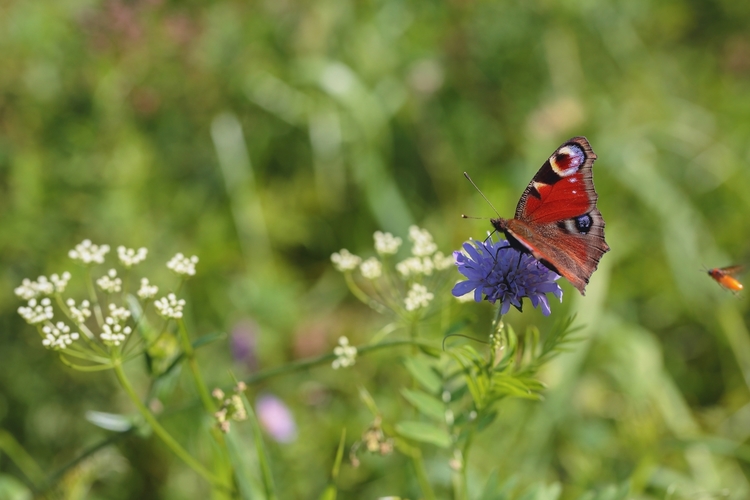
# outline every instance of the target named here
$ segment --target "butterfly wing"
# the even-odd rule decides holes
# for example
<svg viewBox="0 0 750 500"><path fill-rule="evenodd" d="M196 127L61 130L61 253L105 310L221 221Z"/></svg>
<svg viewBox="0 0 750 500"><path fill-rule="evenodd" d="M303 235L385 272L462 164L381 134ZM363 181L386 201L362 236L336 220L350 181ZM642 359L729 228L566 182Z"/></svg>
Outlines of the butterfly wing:
<svg viewBox="0 0 750 500"><path fill-rule="evenodd" d="M559 147L543 165L528 185L517 205L515 219L505 221L507 229L506 233L528 250L539 260L566 278L583 294L590 277L596 269L601 256L610 249L604 238L604 220L596 205L598 197L594 187L592 166L597 157L585 137L574 137Z"/></svg>

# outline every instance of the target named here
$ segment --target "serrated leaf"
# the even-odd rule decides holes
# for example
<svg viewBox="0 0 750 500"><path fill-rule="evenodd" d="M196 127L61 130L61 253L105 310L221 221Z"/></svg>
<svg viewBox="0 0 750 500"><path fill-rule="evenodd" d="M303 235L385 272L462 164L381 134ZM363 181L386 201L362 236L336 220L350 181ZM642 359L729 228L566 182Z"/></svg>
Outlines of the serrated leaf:
<svg viewBox="0 0 750 500"><path fill-rule="evenodd" d="M402 395L421 413L439 422L445 422L445 404L439 399L422 391L403 388L401 391Z"/></svg>
<svg viewBox="0 0 750 500"><path fill-rule="evenodd" d="M93 424L103 429L118 432L127 432L133 425L131 418L123 415L94 411L88 411L84 414L86 419Z"/></svg>
<svg viewBox="0 0 750 500"><path fill-rule="evenodd" d="M442 387L442 380L434 371L430 365L421 357L404 358L404 365L411 375L429 392L433 394L439 393Z"/></svg>
<svg viewBox="0 0 750 500"><path fill-rule="evenodd" d="M413 421L404 421L396 424L395 429L402 436L417 441L436 445L443 448L447 448L451 446L452 442L450 435L443 429L429 423Z"/></svg>

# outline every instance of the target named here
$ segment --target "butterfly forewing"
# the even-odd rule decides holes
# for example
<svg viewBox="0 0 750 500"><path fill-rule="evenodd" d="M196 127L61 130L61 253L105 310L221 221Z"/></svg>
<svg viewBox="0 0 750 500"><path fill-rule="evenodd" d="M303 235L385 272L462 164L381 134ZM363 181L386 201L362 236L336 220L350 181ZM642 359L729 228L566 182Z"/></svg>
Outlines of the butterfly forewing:
<svg viewBox="0 0 750 500"><path fill-rule="evenodd" d="M598 198L593 185L592 165L597 158L586 138L576 136L560 146L541 167L529 184L520 199L515 212L515 218L541 224L577 217L594 208Z"/></svg>

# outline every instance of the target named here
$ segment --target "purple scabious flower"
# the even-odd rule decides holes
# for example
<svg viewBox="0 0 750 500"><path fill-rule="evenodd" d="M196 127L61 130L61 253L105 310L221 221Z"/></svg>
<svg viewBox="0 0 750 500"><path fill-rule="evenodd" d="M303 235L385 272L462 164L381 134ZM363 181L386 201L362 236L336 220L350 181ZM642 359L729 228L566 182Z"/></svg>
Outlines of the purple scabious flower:
<svg viewBox="0 0 750 500"><path fill-rule="evenodd" d="M456 284L452 291L453 296L460 297L474 291L474 298L478 303L484 298L493 304L499 300L502 304L501 314L506 314L511 305L522 311L522 299L527 296L534 307L540 306L545 317L551 313L547 293L551 293L562 301L562 290L556 282L560 276L546 267L530 254L521 252L511 247L506 240L493 241L490 239L483 242L473 240L463 244L464 251L455 251L454 256L459 272L469 279Z"/></svg>

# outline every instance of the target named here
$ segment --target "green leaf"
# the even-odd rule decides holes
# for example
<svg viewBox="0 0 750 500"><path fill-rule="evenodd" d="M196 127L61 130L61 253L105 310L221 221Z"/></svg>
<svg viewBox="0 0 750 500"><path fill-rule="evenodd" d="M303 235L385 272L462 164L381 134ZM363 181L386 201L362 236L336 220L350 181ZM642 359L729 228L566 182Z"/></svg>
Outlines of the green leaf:
<svg viewBox="0 0 750 500"><path fill-rule="evenodd" d="M404 358L404 364L406 368L415 379L429 392L433 394L438 394L442 387L442 380L433 369L427 361L420 357Z"/></svg>
<svg viewBox="0 0 750 500"><path fill-rule="evenodd" d="M8 500L27 500L33 498L32 491L20 481L9 475L2 474L4 475L0 475L0 498Z"/></svg>
<svg viewBox="0 0 750 500"><path fill-rule="evenodd" d="M447 448L451 446L452 442L450 435L443 429L428 423L413 421L404 421L396 424L395 429L402 436L417 441L435 445L443 448Z"/></svg>
<svg viewBox="0 0 750 500"><path fill-rule="evenodd" d="M338 476L343 458L345 446L346 431L345 427L342 431L339 445L332 470L331 477L329 484L321 495L320 500L335 500L337 496L337 488L335 482Z"/></svg>
<svg viewBox="0 0 750 500"><path fill-rule="evenodd" d="M133 425L133 422L131 418L123 415L94 411L88 411L84 414L86 419L93 424L103 429L116 432L125 432L130 430Z"/></svg>
<svg viewBox="0 0 750 500"><path fill-rule="evenodd" d="M538 484L528 488L518 500L558 500L562 490L560 483L553 483L550 485Z"/></svg>
<svg viewBox="0 0 750 500"><path fill-rule="evenodd" d="M445 406L443 402L437 398L422 391L403 388L401 392L404 397L419 411L424 415L433 419L439 422L445 422Z"/></svg>
<svg viewBox="0 0 750 500"><path fill-rule="evenodd" d="M261 477L265 495L267 500L274 500L278 498L276 494L275 486L271 472L270 462L263 441L263 437L260 425L253 408L244 394L241 394L241 398L245 407L254 437L257 456L261 472Z"/></svg>
<svg viewBox="0 0 750 500"><path fill-rule="evenodd" d="M507 480L500 484L499 475L497 470L493 470L488 479L484 489L481 495L477 500L510 500L510 493L517 483L517 476L512 476Z"/></svg>
<svg viewBox="0 0 750 500"><path fill-rule="evenodd" d="M254 475L253 468L250 463L255 461L249 458L252 453L247 444L236 432L229 432L225 436L229 457L233 470L239 496L242 500L252 500L261 498L265 498L264 489Z"/></svg>
<svg viewBox="0 0 750 500"><path fill-rule="evenodd" d="M476 426L476 430L480 431L486 428L496 419L498 415L497 411L492 410L494 411L482 412L478 418Z"/></svg>

